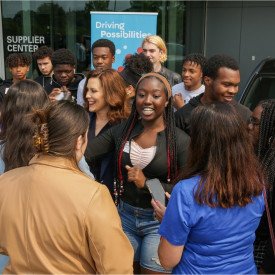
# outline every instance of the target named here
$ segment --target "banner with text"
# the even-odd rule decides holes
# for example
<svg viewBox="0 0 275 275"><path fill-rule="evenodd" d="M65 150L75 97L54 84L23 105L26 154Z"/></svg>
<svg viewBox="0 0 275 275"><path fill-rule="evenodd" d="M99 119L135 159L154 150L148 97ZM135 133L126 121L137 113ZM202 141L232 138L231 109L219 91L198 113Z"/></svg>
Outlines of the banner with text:
<svg viewBox="0 0 275 275"><path fill-rule="evenodd" d="M113 65L113 69L119 69L119 67L123 65L124 59L127 54L133 54L142 51L141 46L143 39L147 36L156 34L157 20L157 13L143 13L121 12L91 12L91 44L97 40L102 38L111 40L116 46L115 62Z"/></svg>

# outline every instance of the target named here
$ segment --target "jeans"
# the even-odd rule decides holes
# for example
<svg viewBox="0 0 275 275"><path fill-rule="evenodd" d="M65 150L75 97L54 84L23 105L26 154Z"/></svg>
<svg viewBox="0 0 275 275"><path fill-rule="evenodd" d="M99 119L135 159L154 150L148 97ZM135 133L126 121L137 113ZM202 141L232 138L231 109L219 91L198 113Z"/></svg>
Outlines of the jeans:
<svg viewBox="0 0 275 275"><path fill-rule="evenodd" d="M158 254L158 247L160 240L160 236L158 233L158 231L160 224L154 217L154 213L153 209L146 209L135 207L121 201L118 207L118 211L122 222L122 226L124 231L131 243L134 249L134 261L139 261L141 267L154 271L159 272L170 273L170 271L164 270L159 261Z"/></svg>

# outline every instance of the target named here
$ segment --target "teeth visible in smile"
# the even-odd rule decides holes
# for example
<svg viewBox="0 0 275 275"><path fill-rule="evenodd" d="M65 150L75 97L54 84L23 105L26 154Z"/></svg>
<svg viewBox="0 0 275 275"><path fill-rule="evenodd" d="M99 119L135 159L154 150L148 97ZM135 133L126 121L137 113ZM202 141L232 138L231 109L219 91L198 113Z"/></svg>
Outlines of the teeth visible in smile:
<svg viewBox="0 0 275 275"><path fill-rule="evenodd" d="M151 108L143 108L142 112L144 113L142 114L149 115L151 114L155 111Z"/></svg>

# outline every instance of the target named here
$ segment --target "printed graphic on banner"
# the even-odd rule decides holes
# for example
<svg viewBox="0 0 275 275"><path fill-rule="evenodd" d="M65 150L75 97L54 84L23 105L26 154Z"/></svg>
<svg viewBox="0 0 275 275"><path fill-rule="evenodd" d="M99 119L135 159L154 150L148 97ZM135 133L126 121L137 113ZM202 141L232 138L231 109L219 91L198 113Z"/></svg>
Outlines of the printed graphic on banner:
<svg viewBox="0 0 275 275"><path fill-rule="evenodd" d="M112 68L120 70L125 58L128 54L133 54L142 51L141 46L143 39L147 36L156 34L157 20L157 13L146 13L114 12L91 12L91 44L97 40L102 38L111 40L116 46L115 62Z"/></svg>

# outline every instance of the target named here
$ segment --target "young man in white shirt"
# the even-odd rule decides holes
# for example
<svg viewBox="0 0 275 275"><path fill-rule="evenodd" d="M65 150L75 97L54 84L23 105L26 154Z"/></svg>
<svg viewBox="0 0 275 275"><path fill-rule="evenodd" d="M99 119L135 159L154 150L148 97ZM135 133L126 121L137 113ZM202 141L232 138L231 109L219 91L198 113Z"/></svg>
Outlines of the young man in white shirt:
<svg viewBox="0 0 275 275"><path fill-rule="evenodd" d="M205 87L202 83L203 72L203 68L206 63L206 59L203 55L194 53L196 54L191 54L187 55L183 61L182 74L182 78L183 82L177 84L172 87L173 101L175 109L177 110L184 106L192 98L204 92Z"/></svg>

